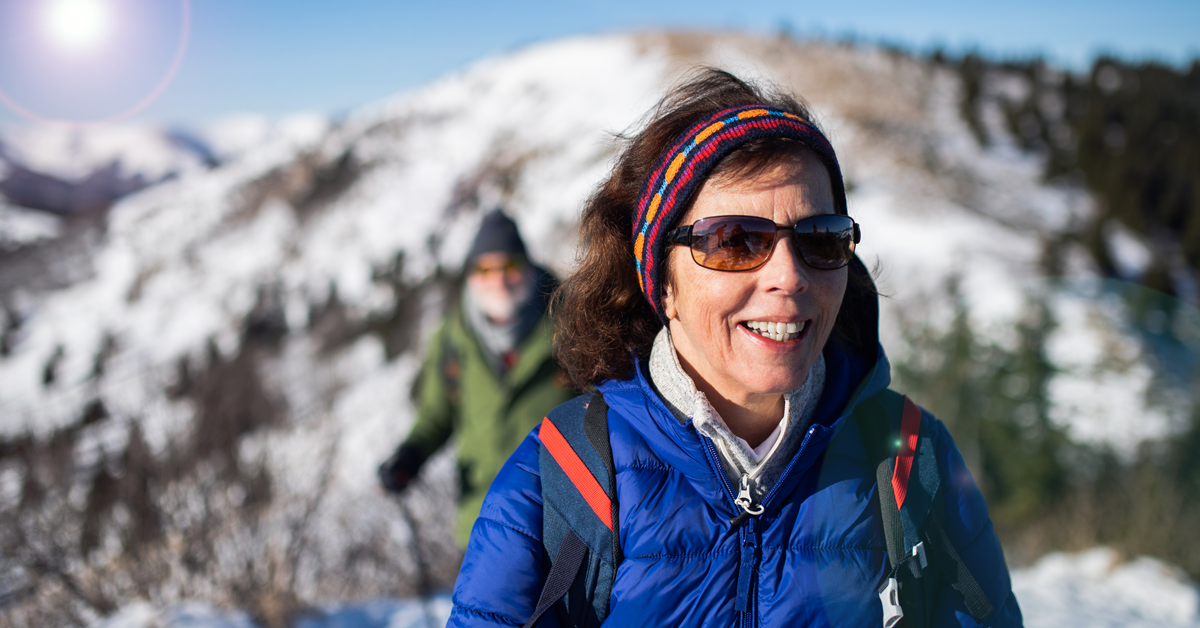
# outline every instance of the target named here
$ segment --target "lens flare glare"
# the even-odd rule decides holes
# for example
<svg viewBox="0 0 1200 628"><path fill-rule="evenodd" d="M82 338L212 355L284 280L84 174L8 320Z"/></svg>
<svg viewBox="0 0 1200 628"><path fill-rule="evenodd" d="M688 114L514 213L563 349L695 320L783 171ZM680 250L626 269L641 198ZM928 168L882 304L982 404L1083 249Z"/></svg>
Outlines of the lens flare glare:
<svg viewBox="0 0 1200 628"><path fill-rule="evenodd" d="M103 0L53 0L45 5L44 15L45 27L50 40L58 47L71 52L82 52L94 49L105 41L111 31L112 21L111 7Z"/></svg>
<svg viewBox="0 0 1200 628"><path fill-rule="evenodd" d="M109 124L132 117L152 105L173 81L186 53L190 27L190 0L0 0L0 105L31 122L78 128Z"/></svg>

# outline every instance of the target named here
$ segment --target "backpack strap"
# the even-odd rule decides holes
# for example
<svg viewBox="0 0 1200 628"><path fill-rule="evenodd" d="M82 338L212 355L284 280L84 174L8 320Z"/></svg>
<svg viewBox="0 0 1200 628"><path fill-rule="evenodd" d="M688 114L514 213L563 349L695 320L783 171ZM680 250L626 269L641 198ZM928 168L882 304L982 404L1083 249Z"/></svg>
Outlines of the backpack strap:
<svg viewBox="0 0 1200 628"><path fill-rule="evenodd" d="M950 582L952 587L960 594L968 611L976 621L981 622L993 613L994 608L949 539L936 515L927 519L926 538L930 540L933 553L941 562L941 571Z"/></svg>
<svg viewBox="0 0 1200 628"><path fill-rule="evenodd" d="M544 613L568 592L576 577L587 553L587 547L574 532L568 532L563 541L556 555L533 614L522 628L533 628Z"/></svg>
<svg viewBox="0 0 1200 628"><path fill-rule="evenodd" d="M886 389L858 405L853 413L875 470L891 580L902 573L901 566L908 565L908 577L900 578L899 601L908 626L923 626L928 623L936 589L924 576L928 567L927 554L934 557L936 571L961 595L969 613L978 621L984 620L994 610L977 582L951 543L940 522L942 497L940 472L937 464L936 443L931 436L931 419L907 397Z"/></svg>
<svg viewBox="0 0 1200 628"><path fill-rule="evenodd" d="M894 487L893 477L894 469L893 457L896 444L901 441L899 429L901 422L892 419L902 413L896 406L903 403L903 398L890 390L886 390L858 404L852 416L858 425L875 473L878 487ZM895 569L899 558L905 554L903 546L904 538L895 491L881 490L876 491L879 498L889 565L891 569Z"/></svg>
<svg viewBox="0 0 1200 628"><path fill-rule="evenodd" d="M445 394L452 404L457 404L460 399L460 384L462 373L462 361L458 350L450 338L451 333L448 326L441 335L439 362L439 371L445 387Z"/></svg>
<svg viewBox="0 0 1200 628"><path fill-rule="evenodd" d="M912 555L914 551L920 551L923 543L922 532L933 505L933 500L940 490L941 478L937 463L936 444L930 435L930 427L924 419L923 412L908 397L904 395L900 424L899 445L896 452L891 484L903 529L903 547L906 555Z"/></svg>
<svg viewBox="0 0 1200 628"><path fill-rule="evenodd" d="M615 570L623 558L620 548L615 473L607 421L607 405L599 392L589 396L583 395L556 408L543 420L538 432L542 445L539 455L543 503L543 542L547 557L554 557L535 612L526 625L531 628L549 608L562 599L559 615L564 624L578 626L599 626L607 616Z"/></svg>

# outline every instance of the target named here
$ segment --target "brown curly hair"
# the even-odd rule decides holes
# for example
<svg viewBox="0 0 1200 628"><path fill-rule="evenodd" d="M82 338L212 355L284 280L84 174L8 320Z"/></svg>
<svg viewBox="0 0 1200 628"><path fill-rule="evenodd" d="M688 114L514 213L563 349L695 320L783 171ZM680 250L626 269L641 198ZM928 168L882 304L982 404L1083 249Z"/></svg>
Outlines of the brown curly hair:
<svg viewBox="0 0 1200 628"><path fill-rule="evenodd" d="M639 192L661 154L690 126L718 111L747 104L760 104L795 114L815 126L808 108L794 97L778 90L754 86L722 70L702 68L664 97L650 112L650 121L641 132L629 138L612 171L585 204L581 218L581 253L579 268L559 286L553 297L552 314L556 321L556 352L559 361L577 388L586 389L609 379L626 379L633 375L634 357L645 359L662 325L641 290L630 236ZM749 141L724 158L708 176L751 176L810 150L798 142L784 138ZM664 257L660 275L670 282L669 257ZM851 268L851 285L858 274L866 273L857 262ZM843 197L835 200L837 212L847 213ZM842 324L840 314L834 330Z"/></svg>

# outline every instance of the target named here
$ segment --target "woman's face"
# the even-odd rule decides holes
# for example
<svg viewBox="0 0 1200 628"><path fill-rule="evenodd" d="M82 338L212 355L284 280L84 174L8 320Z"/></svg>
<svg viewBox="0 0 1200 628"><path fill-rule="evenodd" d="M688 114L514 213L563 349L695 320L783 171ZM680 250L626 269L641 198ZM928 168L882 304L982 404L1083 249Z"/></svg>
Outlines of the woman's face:
<svg viewBox="0 0 1200 628"><path fill-rule="evenodd" d="M707 269L694 262L687 246L672 246L670 264L672 272L664 302L674 345L683 365L701 390L738 404L760 395L780 395L801 386L825 344L839 311L847 281L847 269L815 270L804 264L794 250L790 233L782 231L769 260L755 271L729 272ZM692 208L679 224L691 224L700 218L722 215L742 215L768 218L781 225L791 225L808 216L836 213L828 172L815 155L806 152L801 159L778 166L749 179L714 178L704 183ZM800 329L799 337L781 342L761 335L751 328L759 323L794 324Z"/></svg>

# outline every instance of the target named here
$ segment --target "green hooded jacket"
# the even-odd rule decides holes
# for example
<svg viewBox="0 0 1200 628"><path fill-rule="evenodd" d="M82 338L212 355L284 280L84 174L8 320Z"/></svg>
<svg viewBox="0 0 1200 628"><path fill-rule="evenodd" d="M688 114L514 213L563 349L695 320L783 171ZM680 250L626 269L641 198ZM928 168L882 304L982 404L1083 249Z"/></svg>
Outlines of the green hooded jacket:
<svg viewBox="0 0 1200 628"><path fill-rule="evenodd" d="M459 308L455 308L432 338L416 387L417 419L404 444L415 448L425 460L442 446L453 435L457 435L459 472L461 491L458 509L458 540L464 548L489 486L507 459L529 433L551 409L575 396L568 386L568 381L552 354L553 326L547 314L517 347L517 363L502 376L489 364L474 334L469 329Z"/></svg>

